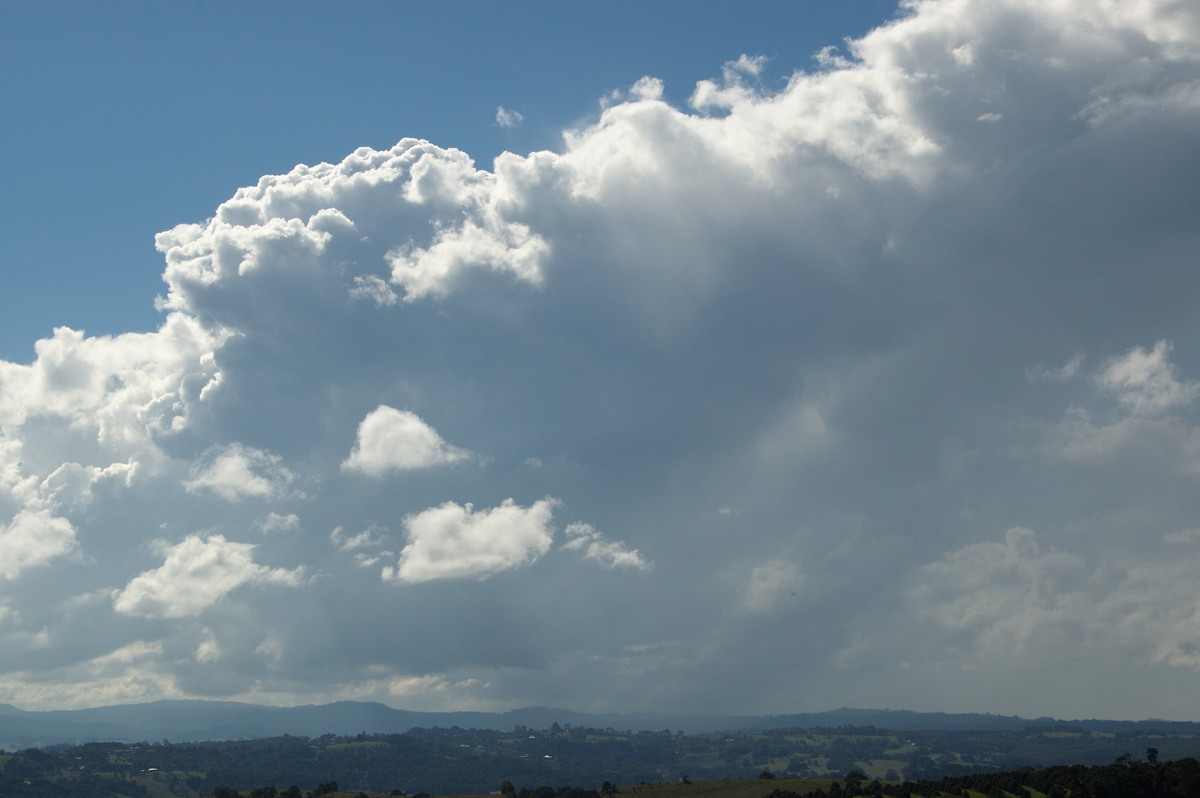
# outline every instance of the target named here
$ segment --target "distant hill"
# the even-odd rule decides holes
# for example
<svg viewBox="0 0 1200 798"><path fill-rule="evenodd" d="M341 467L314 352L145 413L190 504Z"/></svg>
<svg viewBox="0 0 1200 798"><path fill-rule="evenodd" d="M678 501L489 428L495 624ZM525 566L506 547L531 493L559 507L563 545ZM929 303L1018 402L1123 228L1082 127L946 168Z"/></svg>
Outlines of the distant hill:
<svg viewBox="0 0 1200 798"><path fill-rule="evenodd" d="M120 705L75 710L27 711L0 703L0 747L8 750L101 741L124 742L156 741L187 742L264 738L286 734L307 736L397 733L414 728L453 727L510 731L519 725L542 730L555 724L624 730L682 731L688 734L741 731L749 732L792 727L873 726L901 731L1018 731L1027 727L1066 723L1091 730L1117 731L1156 728L1175 733L1200 733L1200 723L1161 721L1060 721L1049 718L1026 719L1014 716L933 713L893 710L840 709L826 712L761 716L686 716L655 714L589 714L543 707L522 708L502 713L464 712L418 712L396 709L375 702L339 702L323 705L277 707L231 702L189 700Z"/></svg>

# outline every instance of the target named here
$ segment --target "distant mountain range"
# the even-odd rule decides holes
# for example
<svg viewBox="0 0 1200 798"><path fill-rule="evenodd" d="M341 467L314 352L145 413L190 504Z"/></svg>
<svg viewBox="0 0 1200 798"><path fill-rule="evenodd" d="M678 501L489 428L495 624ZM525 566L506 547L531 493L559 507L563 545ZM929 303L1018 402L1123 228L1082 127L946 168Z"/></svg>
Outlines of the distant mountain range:
<svg viewBox="0 0 1200 798"><path fill-rule="evenodd" d="M396 709L375 702L343 702L293 707L275 707L241 703L188 700L119 705L76 710L26 711L0 703L0 748L12 751L33 747L103 741L122 742L160 741L185 742L262 738L287 734L299 736L344 735L403 732L413 728L454 727L510 731L518 725L542 730L555 724L624 730L679 731L691 734L803 727L873 726L901 731L1019 731L1027 727L1067 723L1093 730L1117 731L1156 728L1179 733L1200 733L1200 723L1161 721L1062 721L1045 717L1035 719L985 714L954 714L888 710L841 709L819 713L755 716L685 716L658 714L591 714L541 707L517 709L502 713L466 712L418 712Z"/></svg>

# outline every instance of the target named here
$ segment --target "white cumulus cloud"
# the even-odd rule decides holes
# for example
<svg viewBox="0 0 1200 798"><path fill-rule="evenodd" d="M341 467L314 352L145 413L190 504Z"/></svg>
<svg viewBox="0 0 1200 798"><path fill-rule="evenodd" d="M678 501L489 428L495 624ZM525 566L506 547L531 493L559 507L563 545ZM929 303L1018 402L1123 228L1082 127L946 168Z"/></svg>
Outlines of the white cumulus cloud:
<svg viewBox="0 0 1200 798"><path fill-rule="evenodd" d="M287 495L296 476L282 464L282 457L236 443L211 448L191 466L190 477L183 485L190 492L210 492L227 501L235 502L248 498L266 499Z"/></svg>
<svg viewBox="0 0 1200 798"><path fill-rule="evenodd" d="M53 559L74 550L77 545L74 526L67 519L55 516L45 510L27 510L22 510L7 524L0 524L0 575L7 579L15 579L23 570L44 565Z"/></svg>
<svg viewBox="0 0 1200 798"><path fill-rule="evenodd" d="M363 419L358 428L356 444L340 468L379 477L393 470L410 470L460 462L471 457L469 452L449 444L439 436L436 430L414 413L381 405Z"/></svg>
<svg viewBox="0 0 1200 798"><path fill-rule="evenodd" d="M481 578L534 561L549 550L553 535L551 523L555 499L545 498L523 508L510 499L495 507L475 510L471 504L460 505L451 501L404 518L404 524L408 541L401 552L397 566L384 568L384 580L410 583L453 578Z"/></svg>
<svg viewBox="0 0 1200 798"><path fill-rule="evenodd" d="M212 535L206 538L192 535L168 549L162 565L137 576L113 595L113 606L118 612L132 616L176 618L199 614L242 585L253 583L268 583L291 586L299 584L303 573L298 570L275 569L255 563L253 559L254 545L229 541L222 535Z"/></svg>

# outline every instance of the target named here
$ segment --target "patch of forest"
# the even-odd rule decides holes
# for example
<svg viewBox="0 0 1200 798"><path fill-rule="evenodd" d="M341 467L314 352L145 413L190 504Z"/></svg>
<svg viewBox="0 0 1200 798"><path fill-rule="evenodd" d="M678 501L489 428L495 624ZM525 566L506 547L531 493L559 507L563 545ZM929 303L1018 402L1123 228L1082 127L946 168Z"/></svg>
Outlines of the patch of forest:
<svg viewBox="0 0 1200 798"><path fill-rule="evenodd" d="M165 798L226 793L297 798L337 785L343 795L479 795L503 791L517 798L591 798L588 792L621 790L628 798L715 798L700 785L749 785L754 795L735 795L723 787L720 798L759 798L844 797L850 788L881 795L937 795L923 791L955 779L980 796L1000 795L1093 798L1121 794L1080 786L1089 769L1124 767L1124 775L1157 774L1156 785L1177 783L1200 752L1200 735L1149 729L1108 732L1063 725L1030 727L1020 732L900 732L868 726L776 729L768 732L686 735L675 730L639 731L563 726L535 730L519 725L510 732L458 728L413 729L403 733L320 737L283 736L265 739L192 743L93 743L0 753L0 796L122 796L126 798ZM1056 794L1019 779L1054 770L1063 790ZM548 785L577 785L580 796L557 796ZM1146 760L1132 760L1131 751L1147 751ZM1028 794L1008 789L1013 785L1030 787Z"/></svg>

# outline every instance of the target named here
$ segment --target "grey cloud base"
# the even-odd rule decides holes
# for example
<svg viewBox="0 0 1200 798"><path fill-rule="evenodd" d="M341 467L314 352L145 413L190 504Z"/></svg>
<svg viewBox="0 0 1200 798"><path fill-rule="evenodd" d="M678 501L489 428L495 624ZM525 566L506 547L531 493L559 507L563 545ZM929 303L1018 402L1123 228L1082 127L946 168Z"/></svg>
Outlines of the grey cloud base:
<svg viewBox="0 0 1200 798"><path fill-rule="evenodd" d="M698 86L687 109L664 103L661 83L647 77L606 107L596 125L566 133L563 153L502 154L488 171L460 152L415 139L263 179L220 206L211 219L159 234L168 288L160 331L97 339L62 327L29 364L0 363L0 701L34 709L196 696L285 704L364 698L407 708L500 710L533 704L601 711L752 714L869 706L1065 717L1194 717L1200 709L1200 604L1191 586L1199 569L1200 270L1200 12L1180 3L946 1L909 4L899 17L775 92L759 83L760 60L745 56Z"/></svg>

